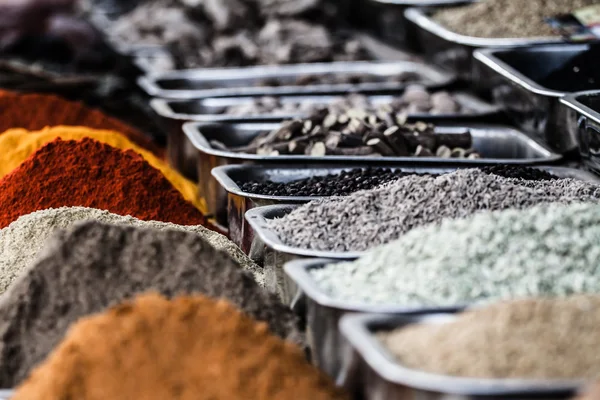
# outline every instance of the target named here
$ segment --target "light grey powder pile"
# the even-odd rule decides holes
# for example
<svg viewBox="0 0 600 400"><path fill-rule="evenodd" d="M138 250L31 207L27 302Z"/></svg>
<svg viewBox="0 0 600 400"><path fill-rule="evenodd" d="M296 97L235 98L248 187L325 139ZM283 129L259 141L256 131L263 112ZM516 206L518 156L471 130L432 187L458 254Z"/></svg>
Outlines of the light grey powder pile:
<svg viewBox="0 0 600 400"><path fill-rule="evenodd" d="M128 216L121 216L102 210L80 207L62 207L64 208L42 210L21 217L7 227L0 230L0 294L4 293L10 285L33 261L47 239L55 229L65 229L79 221L94 220L110 224L127 225L162 230L170 229L194 233L203 237L216 249L228 252L241 267L252 272L259 285L263 286L264 276L262 269L255 264L232 242L224 236L202 226L185 226L168 223L152 221L144 221Z"/></svg>
<svg viewBox="0 0 600 400"><path fill-rule="evenodd" d="M542 203L558 202L565 204L576 202L597 202L600 197L600 186L586 182L570 179L543 181L528 181L501 177L488 174L477 169L466 169L439 176L408 176L371 190L357 192L349 196L317 200L304 205L282 218L269 221L269 225L287 245L308 249L343 252L352 251L364 251L375 246L387 243L396 239L413 228L427 224L440 222L444 218L462 218L481 210L498 210L512 208L522 209Z"/></svg>
<svg viewBox="0 0 600 400"><path fill-rule="evenodd" d="M508 299L535 296L600 293L600 204L580 203L570 205L546 204L523 210L509 210L479 213L467 219L446 220L440 225L417 228L396 241L372 250L354 262L331 265L310 272L321 288L336 298L360 303L417 306L450 306L496 299Z"/></svg>
<svg viewBox="0 0 600 400"><path fill-rule="evenodd" d="M23 273L0 299L0 387L12 387L22 381L36 364L43 360L60 341L70 325L83 316L102 311L142 292L155 291L171 299L174 295L199 293L212 297L226 299L253 318L267 322L272 332L286 339L302 344L303 340L294 313L274 296L259 287L248 272L242 270L229 254L217 251L201 236L191 233L173 230L158 230L118 225L108 225L90 221L74 225L70 230L58 230L47 242L34 264Z"/></svg>

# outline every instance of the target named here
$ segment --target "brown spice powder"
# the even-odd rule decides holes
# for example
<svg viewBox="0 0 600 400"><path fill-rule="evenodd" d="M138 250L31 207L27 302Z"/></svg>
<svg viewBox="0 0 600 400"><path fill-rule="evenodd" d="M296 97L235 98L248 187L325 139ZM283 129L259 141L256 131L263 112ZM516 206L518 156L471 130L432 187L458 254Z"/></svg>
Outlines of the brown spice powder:
<svg viewBox="0 0 600 400"><path fill-rule="evenodd" d="M266 324L254 322L225 301L216 301L200 296L182 297L169 301L155 294L139 296L136 301L119 305L102 314L82 319L71 328L65 339L17 390L14 400L60 399L94 400L165 399L196 400L233 399L275 400L292 399L331 400L348 398L325 375L307 362L299 348L269 334Z"/></svg>

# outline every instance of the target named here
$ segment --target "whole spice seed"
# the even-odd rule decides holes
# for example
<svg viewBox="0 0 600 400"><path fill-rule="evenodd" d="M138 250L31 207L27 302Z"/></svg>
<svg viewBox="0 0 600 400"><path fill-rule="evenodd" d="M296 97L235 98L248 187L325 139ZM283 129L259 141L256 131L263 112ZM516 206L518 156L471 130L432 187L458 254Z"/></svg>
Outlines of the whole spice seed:
<svg viewBox="0 0 600 400"><path fill-rule="evenodd" d="M202 213L190 203L186 202L182 196L160 172L152 167L139 155L130 150L122 151L91 139L86 138L79 141L65 141L57 139L41 148L16 169L0 180L0 206L2 210L0 217L0 228L5 227L22 215L28 214L35 211L66 206L78 206L104 209L119 215L130 215L141 220L152 220L176 223L182 225L202 225L211 227Z"/></svg>
<svg viewBox="0 0 600 400"><path fill-rule="evenodd" d="M249 193L274 196L344 196L362 190L369 190L382 184L396 180L408 175L436 175L434 174L417 174L400 169L368 167L363 169L359 168L345 171L335 174L329 174L322 176L313 176L308 178L287 182L275 182L270 180L262 181L237 181L236 183L242 191ZM480 168L483 172L504 177L517 178L528 180L553 180L559 178L545 171L539 169L519 166L498 165Z"/></svg>
<svg viewBox="0 0 600 400"><path fill-rule="evenodd" d="M30 156L46 144L58 138L65 140L78 140L86 138L90 138L122 150L130 149L141 155L150 165L160 171L183 196L188 201L195 205L200 211L205 212L207 208L204 199L199 197L196 184L188 180L162 160L149 151L138 146L119 133L113 131L99 130L82 127L55 126L45 128L39 131L29 131L22 129L11 129L0 134L0 148L5 149L0 155L0 179L19 166Z"/></svg>
<svg viewBox="0 0 600 400"><path fill-rule="evenodd" d="M134 227L106 225L96 222L78 223L68 231L58 231L39 254L36 262L22 274L4 294L0 303L0 387L13 387L24 379L35 365L42 361L62 339L70 325L82 317L105 309L145 291L154 290L168 297L183 294L201 293L211 297L227 299L253 318L267 322L272 332L293 342L303 343L296 316L273 295L263 291L229 254L217 251L208 241L196 234L172 230L161 231Z"/></svg>
<svg viewBox="0 0 600 400"><path fill-rule="evenodd" d="M413 228L431 223L438 223L445 218L463 218L481 210L498 210L512 208L524 209L541 203L556 202L566 204L574 202L597 202L600 197L600 186L571 179L540 181L504 178L488 174L476 169L466 169L435 177L423 176L408 176L371 190L360 191L345 197L315 200L296 209L282 218L267 221L269 228L275 231L286 244L306 249L343 252L364 250L393 241Z"/></svg>
<svg viewBox="0 0 600 400"><path fill-rule="evenodd" d="M379 337L402 364L411 368L446 375L477 378L552 379L597 379L600 375L600 358L594 350L600 345L600 337L597 333L600 325L600 296L570 296L564 298L550 299L536 298L500 303L459 314L455 320L445 324L416 324L388 333L379 333Z"/></svg>
<svg viewBox="0 0 600 400"><path fill-rule="evenodd" d="M352 109L361 109L370 113L385 112L392 112L410 115L415 114L466 114L474 112L467 107L463 107L459 101L450 93L443 91L438 91L430 94L425 87L413 84L406 89L402 96L390 98L387 102L371 101L371 97L360 94L352 94L338 98L329 105L325 104L319 104L319 101L314 99L294 102L289 98L284 98L269 96L257 98L252 102L240 104L222 109L222 113L241 116L253 116L270 113L278 115L288 114L311 114L320 107L328 106L330 110L340 114Z"/></svg>
<svg viewBox="0 0 600 400"><path fill-rule="evenodd" d="M92 220L108 224L132 226L158 230L176 230L194 233L202 237L216 249L226 252L245 270L251 272L259 285L264 286L264 275L262 269L255 264L232 242L224 236L218 233L200 226L185 226L153 221L142 221L129 216L121 216L97 209L78 207L62 207L62 208L43 210L22 216L7 227L0 230L0 294L4 293L14 280L24 272L33 262L46 241L56 229L65 229L81 221Z"/></svg>
<svg viewBox="0 0 600 400"><path fill-rule="evenodd" d="M255 322L223 300L216 301L201 296L179 297L170 301L154 294L140 296L133 302L121 304L101 314L82 319L71 328L63 341L17 390L13 399L31 400L72 398L92 400L117 399L166 399L197 400L232 399L289 400L294 399L339 400L347 398L346 394L335 386L324 374L306 361L300 349L269 334L264 324Z"/></svg>
<svg viewBox="0 0 600 400"><path fill-rule="evenodd" d="M481 0L465 6L459 7L444 8L434 14L434 19L452 31L463 35L488 38L513 38L551 36L558 36L556 32L545 22L545 18L570 13L580 8L596 4L598 0Z"/></svg>
<svg viewBox="0 0 600 400"><path fill-rule="evenodd" d="M567 295L577 293L600 293L600 279L596 268L600 260L600 205L596 203L566 205L544 204L525 210L509 210L479 213L467 219L445 220L439 225L432 225L415 229L396 241L371 251L355 262L331 265L311 273L320 286L337 298L357 302L419 306L456 305L500 299L548 295Z"/></svg>
<svg viewBox="0 0 600 400"><path fill-rule="evenodd" d="M92 129L109 130L119 132L128 137L131 141L161 157L163 156L164 151L156 146L147 136L130 126L97 110L89 108L79 102L69 101L53 95L43 94L25 94L3 91L0 95L0 112L3 116L0 122L0 133L13 128L21 128L31 131L41 130L49 126L84 126Z"/></svg>
<svg viewBox="0 0 600 400"><path fill-rule="evenodd" d="M406 123L406 116L392 112L372 113L359 109L352 109L340 114L329 109L323 108L314 112L307 119L296 119L284 122L280 128L273 131L260 133L245 146L227 148L224 144L216 140L210 140L211 145L216 148L243 153L253 153L261 155L300 154L319 157L328 155L365 156L377 157L382 156L415 156L453 158L480 158L479 154L472 149L472 137L470 131L448 134L436 133L433 125L420 122L412 124Z"/></svg>

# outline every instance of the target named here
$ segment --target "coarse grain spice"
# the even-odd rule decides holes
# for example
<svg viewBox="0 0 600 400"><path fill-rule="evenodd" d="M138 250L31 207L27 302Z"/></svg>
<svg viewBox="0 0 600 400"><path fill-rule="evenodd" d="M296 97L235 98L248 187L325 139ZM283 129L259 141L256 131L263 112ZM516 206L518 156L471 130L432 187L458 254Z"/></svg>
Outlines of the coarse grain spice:
<svg viewBox="0 0 600 400"><path fill-rule="evenodd" d="M256 322L241 313L230 304L222 300L217 301L200 296L182 297L169 301L155 294L139 296L134 302L119 305L101 314L82 319L70 329L65 339L16 391L13 400L72 399L100 400L153 399L207 400L225 399L289 400L296 399L327 400L340 400L348 398L344 391L336 387L325 374L307 362L299 348L269 334L266 324Z"/></svg>
<svg viewBox="0 0 600 400"><path fill-rule="evenodd" d="M524 210L508 210L478 213L470 218L444 221L440 224L415 229L396 241L372 250L352 263L333 264L310 272L320 288L335 298L355 303L388 304L407 306L451 306L533 296L561 296L580 293L600 293L600 276L597 271L600 259L600 205L596 203L576 203L570 205L544 204Z"/></svg>
<svg viewBox="0 0 600 400"><path fill-rule="evenodd" d="M564 204L575 202L597 202L600 197L600 186L591 183L570 179L531 181L520 179L504 178L475 169L466 169L439 176L408 176L373 189L360 191L345 197L337 197L315 200L298 208L281 218L268 221L268 226L288 245L306 249L341 252L362 251L394 240L416 227L432 223L438 223L445 218L463 218L482 210L499 210L511 208L523 209L542 203L556 202Z"/></svg>
<svg viewBox="0 0 600 400"><path fill-rule="evenodd" d="M82 317L104 310L108 307L129 299L140 293L152 290L170 298L182 294L203 294L211 297L226 299L255 319L266 322L273 333L292 342L303 345L304 341L296 315L273 295L266 292L255 282L251 274L243 270L230 254L217 251L204 237L183 231L146 229L131 226L111 225L90 221L76 224L67 231L59 230L40 252L35 263L26 270L3 295L0 309L0 387L13 387L24 379L35 365L42 361L62 339L70 325Z"/></svg>
<svg viewBox="0 0 600 400"><path fill-rule="evenodd" d="M207 208L204 200L198 196L196 184L188 180L151 152L135 144L122 134L114 131L93 129L85 127L55 126L44 128L38 131L28 131L24 129L11 129L0 134L0 148L5 149L0 155L0 178L11 172L44 145L58 138L65 140L80 140L86 138L90 138L118 149L125 150L132 150L139 154L153 167L160 171L183 196L187 200L192 203L202 212L206 212Z"/></svg>
<svg viewBox="0 0 600 400"><path fill-rule="evenodd" d="M7 227L0 230L0 294L4 293L14 280L24 272L33 262L47 240L56 229L65 229L81 221L91 220L114 225L122 225L159 230L175 230L193 233L202 237L210 243L215 249L227 252L243 269L252 273L259 286L264 286L264 272L232 242L224 236L200 225L186 226L154 221L144 221L128 216L121 216L102 210L80 207L62 207L62 208L42 210L22 216Z"/></svg>
<svg viewBox="0 0 600 400"><path fill-rule="evenodd" d="M536 298L500 303L462 313L449 323L439 324L414 324L389 333L379 333L379 338L391 351L400 363L410 368L446 375L475 378L552 379L596 379L600 377L600 358L596 350L600 345L600 337L597 333L600 325L600 296L570 296L563 298L552 299Z"/></svg>
<svg viewBox="0 0 600 400"><path fill-rule="evenodd" d="M567 14L584 7L596 4L598 0L481 0L465 6L446 8L435 13L433 18L449 29L457 33L469 36L488 38L514 38L559 36L544 19L562 14Z"/></svg>
<svg viewBox="0 0 600 400"><path fill-rule="evenodd" d="M45 209L67 206L78 206L102 209L121 215L130 215L138 219L168 222L184 225L202 225L213 228L202 213L182 197L181 193L176 190L160 171L155 169L138 154L131 150L123 151L91 139L85 138L77 141L73 140L64 141L57 139L43 146L17 168L0 180L0 228L5 227L22 215Z"/></svg>

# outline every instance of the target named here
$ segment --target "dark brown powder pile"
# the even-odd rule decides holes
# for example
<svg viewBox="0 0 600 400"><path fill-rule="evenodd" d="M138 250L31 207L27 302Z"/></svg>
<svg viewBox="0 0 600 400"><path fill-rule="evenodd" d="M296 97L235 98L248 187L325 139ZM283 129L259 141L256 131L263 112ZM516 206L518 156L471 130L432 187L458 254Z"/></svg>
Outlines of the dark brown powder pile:
<svg viewBox="0 0 600 400"><path fill-rule="evenodd" d="M0 387L13 387L24 379L34 366L43 360L62 339L70 325L83 316L102 311L142 292L153 290L169 297L179 294L203 294L213 297L226 299L255 319L267 322L272 332L291 341L303 344L295 315L274 296L262 291L249 273L245 272L228 254L215 250L207 241L195 234L172 230L161 231L125 226L107 225L90 221L77 224L71 229L58 231L47 243L34 264L18 278L0 300ZM219 325L215 319L211 324Z"/></svg>
<svg viewBox="0 0 600 400"><path fill-rule="evenodd" d="M299 348L271 335L264 323L258 323L245 316L225 301L214 301L201 296L179 298L169 301L155 294L139 296L135 302L122 304L102 314L82 319L71 329L61 344L40 367L36 369L17 391L14 400L58 399L99 400L137 399L154 400L174 399L185 400L246 399L261 400L339 400L348 398L325 375L307 362Z"/></svg>

